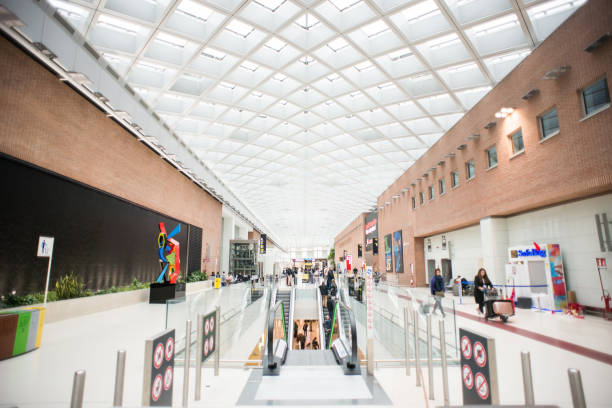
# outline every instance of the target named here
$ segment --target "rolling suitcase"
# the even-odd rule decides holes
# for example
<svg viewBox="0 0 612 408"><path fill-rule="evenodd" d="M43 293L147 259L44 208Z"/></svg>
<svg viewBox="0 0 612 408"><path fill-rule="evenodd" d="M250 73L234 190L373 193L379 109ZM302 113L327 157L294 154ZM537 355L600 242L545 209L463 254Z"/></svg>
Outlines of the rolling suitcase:
<svg viewBox="0 0 612 408"><path fill-rule="evenodd" d="M497 315L505 315L510 316L514 314L512 304L510 300L498 300L492 303L493 312Z"/></svg>

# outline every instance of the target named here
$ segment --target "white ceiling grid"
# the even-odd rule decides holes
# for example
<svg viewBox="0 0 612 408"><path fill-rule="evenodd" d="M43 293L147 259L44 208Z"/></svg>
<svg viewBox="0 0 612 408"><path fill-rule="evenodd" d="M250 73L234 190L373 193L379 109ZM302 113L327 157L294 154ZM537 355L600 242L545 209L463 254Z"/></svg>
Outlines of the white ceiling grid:
<svg viewBox="0 0 612 408"><path fill-rule="evenodd" d="M271 228L284 247L312 248L331 244L335 235L361 212L375 206L378 195L424 153L523 58L586 0L138 0L49 0L74 25L133 89L243 202Z"/></svg>

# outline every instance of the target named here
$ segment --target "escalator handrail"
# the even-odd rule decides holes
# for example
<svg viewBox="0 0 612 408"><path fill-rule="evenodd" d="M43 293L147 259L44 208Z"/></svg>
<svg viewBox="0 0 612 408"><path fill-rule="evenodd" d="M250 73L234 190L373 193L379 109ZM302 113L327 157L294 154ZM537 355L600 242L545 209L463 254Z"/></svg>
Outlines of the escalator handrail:
<svg viewBox="0 0 612 408"><path fill-rule="evenodd" d="M270 310L268 318L268 330L267 335L268 351L267 355L268 363L267 363L269 368L275 368L277 364L274 360L274 337L273 339L274 331L274 327L275 315L278 308L281 307L283 326L283 336L285 336L284 317L283 301L278 301Z"/></svg>
<svg viewBox="0 0 612 408"><path fill-rule="evenodd" d="M287 323L287 330L288 334L287 339L290 339L287 341L288 345L288 349L291 350L292 348L293 341L292 340L295 334L293 332L293 326L294 328L293 319L294 309L295 291L295 287L292 287L290 296L289 301L290 305L288 306L290 307L289 314L289 320Z"/></svg>
<svg viewBox="0 0 612 408"><path fill-rule="evenodd" d="M325 339L324 316L322 304L322 296L319 288L318 287L316 288L317 296L318 313L319 323L319 329L320 347L321 349L325 349L325 345L326 343Z"/></svg>
<svg viewBox="0 0 612 408"><path fill-rule="evenodd" d="M358 352L357 331L356 322L354 312L351 307L346 304L339 298L338 302L340 306L345 308L348 314L350 322L351 334L351 354L348 362L347 363L347 367L352 369L356 367L359 363L358 356Z"/></svg>

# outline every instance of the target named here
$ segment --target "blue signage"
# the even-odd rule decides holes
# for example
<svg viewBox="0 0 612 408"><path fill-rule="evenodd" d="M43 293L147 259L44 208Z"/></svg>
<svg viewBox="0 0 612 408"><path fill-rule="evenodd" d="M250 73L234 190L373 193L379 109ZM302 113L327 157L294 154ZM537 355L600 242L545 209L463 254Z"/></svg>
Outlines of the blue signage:
<svg viewBox="0 0 612 408"><path fill-rule="evenodd" d="M539 256L540 257L545 258L546 256L546 250L542 249L528 248L530 249L522 250L518 250L517 253L519 257Z"/></svg>

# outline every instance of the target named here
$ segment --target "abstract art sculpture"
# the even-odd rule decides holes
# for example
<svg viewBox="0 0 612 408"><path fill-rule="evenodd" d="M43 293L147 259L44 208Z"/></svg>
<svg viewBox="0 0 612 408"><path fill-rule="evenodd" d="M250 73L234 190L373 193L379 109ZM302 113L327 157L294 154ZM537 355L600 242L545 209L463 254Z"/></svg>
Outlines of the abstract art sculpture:
<svg viewBox="0 0 612 408"><path fill-rule="evenodd" d="M172 238L180 232L180 223L175 227L170 234L166 233L165 225L162 221L159 225L160 232L158 238L158 253L161 271L159 276L157 282L161 283L166 281L172 284L176 284L180 271L180 263L179 242Z"/></svg>

